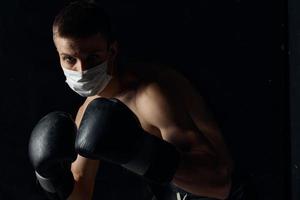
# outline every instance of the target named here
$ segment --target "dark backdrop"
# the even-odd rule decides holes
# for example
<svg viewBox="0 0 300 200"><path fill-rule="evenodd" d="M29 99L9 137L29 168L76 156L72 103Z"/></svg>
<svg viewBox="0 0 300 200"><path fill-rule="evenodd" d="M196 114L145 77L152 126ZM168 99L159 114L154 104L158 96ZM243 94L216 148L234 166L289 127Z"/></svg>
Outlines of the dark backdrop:
<svg viewBox="0 0 300 200"><path fill-rule="evenodd" d="M287 68L285 44L286 38L286 4L284 0L229 0L175 1L171 2L161 1L99 1L111 16L120 45L123 60L140 59L170 64L187 76L196 86L212 108L223 131L224 136L229 146L240 175L251 175L259 195L259 199L268 200L287 199L287 181L288 143L289 135L286 128L286 82ZM2 3L0 7L0 34L1 96L0 100L1 122L1 131L0 150L1 154L0 177L0 199L39 199L34 184L34 172L28 160L27 151L28 140L34 124L45 114L54 110L63 110L74 114L83 99L77 96L66 86L52 40L51 25L54 16L65 2L57 0L46 1L28 0L9 0ZM112 190L107 190L104 195L111 197ZM117 180L112 173L111 181Z"/></svg>
<svg viewBox="0 0 300 200"><path fill-rule="evenodd" d="M290 124L291 138L290 136L291 144L291 174L291 183L292 199L296 200L300 198L300 162L300 149L299 147L300 137L299 133L300 129L300 93L299 86L300 74L299 67L300 59L299 55L300 51L300 25L300 15L299 11L300 7L300 2L296 0L289 0L288 5L288 21L289 31L288 35L289 41L289 62L290 66L289 77L289 91L290 97L289 101L290 115Z"/></svg>

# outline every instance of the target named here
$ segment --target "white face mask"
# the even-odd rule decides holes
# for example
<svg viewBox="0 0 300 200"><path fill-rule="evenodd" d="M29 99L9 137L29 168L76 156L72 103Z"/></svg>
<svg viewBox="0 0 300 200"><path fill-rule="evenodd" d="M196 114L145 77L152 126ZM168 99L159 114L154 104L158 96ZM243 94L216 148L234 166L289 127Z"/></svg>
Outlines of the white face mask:
<svg viewBox="0 0 300 200"><path fill-rule="evenodd" d="M81 72L74 71L63 68L63 71L66 77L66 82L73 91L84 97L92 96L97 94L104 90L104 89L112 78L111 76L107 74L107 61L106 61L98 65L87 70L85 70Z"/></svg>

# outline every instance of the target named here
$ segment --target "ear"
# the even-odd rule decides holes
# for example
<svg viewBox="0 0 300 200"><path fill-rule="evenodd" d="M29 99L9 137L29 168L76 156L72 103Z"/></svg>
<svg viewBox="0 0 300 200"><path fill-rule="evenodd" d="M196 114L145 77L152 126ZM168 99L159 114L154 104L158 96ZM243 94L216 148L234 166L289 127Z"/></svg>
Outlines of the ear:
<svg viewBox="0 0 300 200"><path fill-rule="evenodd" d="M118 53L119 47L119 45L117 41L116 40L114 41L110 44L110 50L109 48L110 52L110 55L113 60L114 60Z"/></svg>
<svg viewBox="0 0 300 200"><path fill-rule="evenodd" d="M116 57L118 53L119 48L118 43L116 40L110 44L109 51L109 57L110 57L108 65L108 74L113 75L114 75L114 71L116 66L115 67L116 61Z"/></svg>

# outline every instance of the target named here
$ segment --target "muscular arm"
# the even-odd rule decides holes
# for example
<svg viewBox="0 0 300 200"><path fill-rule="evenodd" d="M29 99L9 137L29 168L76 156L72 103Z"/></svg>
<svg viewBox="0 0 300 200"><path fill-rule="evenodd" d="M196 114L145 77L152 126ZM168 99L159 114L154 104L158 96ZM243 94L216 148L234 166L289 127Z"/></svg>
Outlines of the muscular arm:
<svg viewBox="0 0 300 200"><path fill-rule="evenodd" d="M68 200L88 200L92 199L93 192L95 179L97 172L99 164L99 160L94 160L88 159L79 155L78 155L76 160L72 163L71 170L73 174L75 181L75 185L73 191L69 197ZM75 122L76 122L77 127L79 127L87 102L79 109L79 110L77 114Z"/></svg>
<svg viewBox="0 0 300 200"><path fill-rule="evenodd" d="M207 110L201 98L187 81L181 77L175 74L166 81L163 80L146 86L141 93L137 101L137 107L142 116L146 121L160 130L162 138L178 147L182 154L182 160L172 182L179 187L187 191L197 195L211 197L220 199L224 199L229 195L231 181L230 178L232 164L219 130L216 124Z"/></svg>

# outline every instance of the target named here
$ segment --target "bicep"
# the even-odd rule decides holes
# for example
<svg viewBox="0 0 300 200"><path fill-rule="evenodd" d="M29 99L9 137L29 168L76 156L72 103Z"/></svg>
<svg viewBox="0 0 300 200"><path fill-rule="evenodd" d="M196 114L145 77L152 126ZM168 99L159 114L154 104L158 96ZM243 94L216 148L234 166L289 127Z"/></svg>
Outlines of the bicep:
<svg viewBox="0 0 300 200"><path fill-rule="evenodd" d="M145 91L143 96L139 98L138 103L139 107L139 111L142 115L145 121L155 127L159 129L162 138L167 141L175 145L181 149L188 149L197 144L202 144L202 146L207 146L207 140L201 135L190 116L184 104L184 102L180 95L172 95L172 90L168 90L161 85L154 83L148 87Z"/></svg>
<svg viewBox="0 0 300 200"><path fill-rule="evenodd" d="M219 156L221 162L227 163L230 167L232 165L232 161L228 151L227 145L226 145L220 129L210 109L203 98L190 83L187 82L185 86L186 89L184 90L186 94L185 105L190 117L197 128L201 133L209 142L214 150Z"/></svg>
<svg viewBox="0 0 300 200"><path fill-rule="evenodd" d="M164 139L178 146L187 146L185 147L206 151L211 154L216 155L223 161L226 162L230 160L227 149L217 124L208 108L205 104L203 99L195 90L188 80L176 73L170 75L171 82L174 83L171 87L166 84L156 84L150 85L147 92L145 92L144 99L140 105L147 105L147 107L141 110L145 111L143 115L145 116L148 122L159 129L163 138Z"/></svg>

